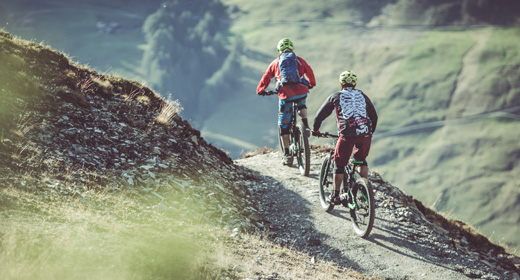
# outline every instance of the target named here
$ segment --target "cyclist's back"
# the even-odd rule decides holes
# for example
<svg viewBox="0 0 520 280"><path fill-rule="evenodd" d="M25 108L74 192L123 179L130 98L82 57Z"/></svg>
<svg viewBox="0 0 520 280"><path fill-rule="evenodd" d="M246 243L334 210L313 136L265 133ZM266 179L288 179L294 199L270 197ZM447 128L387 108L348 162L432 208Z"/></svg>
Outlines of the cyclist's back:
<svg viewBox="0 0 520 280"><path fill-rule="evenodd" d="M354 160L363 162L360 166L360 172L361 176L367 178L368 174L368 168L366 160L370 150L372 134L376 130L378 116L375 109L370 99L362 91L355 89L357 82L357 77L355 73L351 71L346 71L341 73L339 79L342 89L330 95L325 101L317 113L314 122L312 135L319 135L319 129L324 119L328 117L336 109L336 116L339 127L340 136L337 142L334 156L335 166L334 177L335 193L332 194L331 201L337 201L341 183L343 179L343 171L349 160L354 146L358 149L354 154Z"/></svg>
<svg viewBox="0 0 520 280"><path fill-rule="evenodd" d="M279 128L280 141L284 150L284 154L283 165L292 166L293 157L289 152L289 136L291 115L290 110L291 103L297 103L300 116L304 125L304 134L308 137L310 133L307 117L306 98L310 89L316 85L316 81L312 70L308 63L302 58L296 55L297 65L297 71L301 82L307 77L307 83L294 82L285 84L282 83L282 75L279 64L280 57L275 58L270 64L261 79L257 87L257 94L264 95L266 90L270 83L272 78L276 78L279 84L277 85L279 101L279 108L278 112L279 116L278 124ZM284 38L277 44L277 49L280 55L287 53L293 53L294 46L291 40Z"/></svg>
<svg viewBox="0 0 520 280"><path fill-rule="evenodd" d="M319 130L319 128L324 119L328 117L335 108L337 111L336 117L339 128L339 132L343 135L347 137L362 136L371 135L375 130L377 123L377 114L371 100L360 90L350 87L334 93L329 96L317 113L314 122L314 130Z"/></svg>

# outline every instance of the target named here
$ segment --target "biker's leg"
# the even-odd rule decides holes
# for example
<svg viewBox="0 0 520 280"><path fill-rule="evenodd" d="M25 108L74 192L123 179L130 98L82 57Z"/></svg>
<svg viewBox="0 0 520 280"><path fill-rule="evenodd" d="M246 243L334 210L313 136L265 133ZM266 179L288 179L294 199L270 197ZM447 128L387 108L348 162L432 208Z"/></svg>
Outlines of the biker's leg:
<svg viewBox="0 0 520 280"><path fill-rule="evenodd" d="M336 173L333 175L334 179L334 188L336 193L339 193L340 191L341 185L343 181L344 175L345 174L336 174Z"/></svg>
<svg viewBox="0 0 520 280"><path fill-rule="evenodd" d="M337 142L334 154L335 167L334 174L334 182L335 190L339 191L342 183L343 182L344 172L345 167L348 163L350 158L352 149L354 144L342 135L341 135Z"/></svg>
<svg viewBox="0 0 520 280"><path fill-rule="evenodd" d="M299 107L299 114L301 118L303 125L303 130L304 134L307 138L310 137L310 130L311 132L308 122L307 113L307 109L304 101L304 103L303 105Z"/></svg>
<svg viewBox="0 0 520 280"><path fill-rule="evenodd" d="M283 156L283 165L286 165L290 167L292 166L293 158L289 150L290 144L290 133L289 135L290 129L289 124L287 120L287 115L291 116L285 112L280 112L279 115L279 133L284 155Z"/></svg>
<svg viewBox="0 0 520 280"><path fill-rule="evenodd" d="M290 135L289 137L290 127L291 113L290 108L286 105L286 101L281 99L279 101L279 117L278 121L279 129L279 133L281 142L284 149L285 155L287 155L290 144Z"/></svg>
<svg viewBox="0 0 520 280"><path fill-rule="evenodd" d="M299 114L302 119L307 119L307 108L304 108L299 110Z"/></svg>
<svg viewBox="0 0 520 280"><path fill-rule="evenodd" d="M358 173L359 171L361 177L366 178L368 178L368 165L366 161L366 157L368 156L370 150L371 144L371 136L369 135L367 136L363 136L356 140L356 146L358 149L354 155L354 159L357 161L363 161L362 165L358 167Z"/></svg>
<svg viewBox="0 0 520 280"><path fill-rule="evenodd" d="M290 145L290 135L288 134L282 134L281 136L281 140L282 146L284 149L285 151L286 149L286 154L288 153L288 149Z"/></svg>
<svg viewBox="0 0 520 280"><path fill-rule="evenodd" d="M341 186L343 182L344 174L344 166L338 166L336 160L336 164L334 166L333 172L334 190L331 194L330 198L329 198L331 203L336 204L336 205L340 203L340 196L339 198Z"/></svg>
<svg viewBox="0 0 520 280"><path fill-rule="evenodd" d="M298 102L299 116L300 116L304 125L305 129L309 128L307 115L306 98L307 97L305 97Z"/></svg>
<svg viewBox="0 0 520 280"><path fill-rule="evenodd" d="M359 170L361 177L366 178L368 178L368 166L361 166L360 165Z"/></svg>
<svg viewBox="0 0 520 280"><path fill-rule="evenodd" d="M308 123L307 112L307 108L304 108L299 110L299 114L301 118L305 128L309 127Z"/></svg>
<svg viewBox="0 0 520 280"><path fill-rule="evenodd" d="M293 157L290 151L289 152L290 142L290 135L288 134L281 134L281 141L284 152L283 159L283 165L287 165L287 166L291 167L293 162Z"/></svg>

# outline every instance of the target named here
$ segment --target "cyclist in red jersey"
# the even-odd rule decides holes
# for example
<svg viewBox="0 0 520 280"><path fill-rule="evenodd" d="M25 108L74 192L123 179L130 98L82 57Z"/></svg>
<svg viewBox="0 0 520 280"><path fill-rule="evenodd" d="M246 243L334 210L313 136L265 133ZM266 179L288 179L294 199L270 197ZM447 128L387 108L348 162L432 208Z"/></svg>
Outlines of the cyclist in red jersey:
<svg viewBox="0 0 520 280"><path fill-rule="evenodd" d="M289 136L290 129L289 124L292 116L290 114L290 103L295 102L298 104L299 113L304 125L304 131L308 137L310 133L307 116L306 98L310 89L316 85L315 77L312 69L306 61L297 55L298 66L298 73L306 83L300 83L280 85L280 90L278 91L279 105L279 118L278 123L282 146L284 149L285 155L283 161L283 165L292 166L293 159L289 152L290 141ZM272 78L276 78L279 83L281 76L279 65L279 57L272 61L263 75L257 87L257 94L262 95L270 84ZM290 39L285 38L280 40L277 46L277 50L281 54L285 52L294 52L294 46Z"/></svg>

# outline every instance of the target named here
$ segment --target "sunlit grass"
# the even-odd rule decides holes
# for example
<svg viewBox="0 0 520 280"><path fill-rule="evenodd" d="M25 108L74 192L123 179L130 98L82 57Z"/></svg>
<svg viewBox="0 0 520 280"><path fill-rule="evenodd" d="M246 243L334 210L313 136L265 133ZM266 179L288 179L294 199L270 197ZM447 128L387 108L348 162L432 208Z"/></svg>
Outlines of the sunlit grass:
<svg viewBox="0 0 520 280"><path fill-rule="evenodd" d="M178 100L174 100L168 99L162 105L160 109L160 112L156 119L158 123L167 124L172 122L175 117L176 117L182 112L183 108L179 101Z"/></svg>
<svg viewBox="0 0 520 280"><path fill-rule="evenodd" d="M202 249L212 240L204 226L177 220L175 215L165 215L128 196L92 193L88 201L41 198L14 188L5 188L0 191L1 212L0 221L0 279L196 279L191 277L200 264Z"/></svg>
<svg viewBox="0 0 520 280"><path fill-rule="evenodd" d="M159 209L125 194L88 193L82 200L27 192L14 187L0 188L0 279L41 279L46 280L79 279L244 279L256 275L272 275L273 271L289 279L368 279L353 270L342 268L332 262L317 260L302 252L272 243L261 236L247 234L231 237L229 232L203 223L197 223L195 219L183 218L177 213L166 214Z"/></svg>

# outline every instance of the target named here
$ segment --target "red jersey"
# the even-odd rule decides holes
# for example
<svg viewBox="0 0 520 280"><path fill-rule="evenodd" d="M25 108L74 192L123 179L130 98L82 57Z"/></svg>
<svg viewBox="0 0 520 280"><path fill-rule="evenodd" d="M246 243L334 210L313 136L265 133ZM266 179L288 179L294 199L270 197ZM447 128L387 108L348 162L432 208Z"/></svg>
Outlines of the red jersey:
<svg viewBox="0 0 520 280"><path fill-rule="evenodd" d="M271 79L275 77L278 80L280 80L281 76L279 68L278 57L271 62L266 71L263 75L258 85L257 89L257 93L261 93L270 85ZM299 84L295 84L293 85L286 85L281 88L278 94L279 99L284 99L295 96L307 94L309 89L307 86ZM298 62L298 72L301 77L306 76L309 82L309 87L313 88L316 84L315 77L313 71L306 61L302 57L297 56Z"/></svg>

